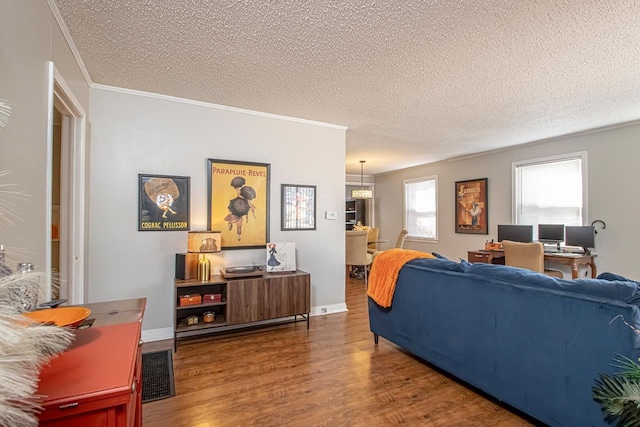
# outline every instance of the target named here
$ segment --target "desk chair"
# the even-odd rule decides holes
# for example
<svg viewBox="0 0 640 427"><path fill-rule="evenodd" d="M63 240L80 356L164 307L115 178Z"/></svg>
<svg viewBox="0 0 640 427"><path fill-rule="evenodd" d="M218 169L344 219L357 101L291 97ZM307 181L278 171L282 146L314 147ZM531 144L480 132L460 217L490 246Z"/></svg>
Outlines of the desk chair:
<svg viewBox="0 0 640 427"><path fill-rule="evenodd" d="M379 238L379 227L375 227L368 230L368 242L377 241ZM377 252L377 243L370 243L367 248L367 252L371 254Z"/></svg>
<svg viewBox="0 0 640 427"><path fill-rule="evenodd" d="M360 266L364 267L365 283L366 286L368 282L368 268L371 264L373 260L373 255L367 252L367 241L368 231L346 231L346 265L349 267L356 266ZM346 270L349 271L350 267Z"/></svg>
<svg viewBox="0 0 640 427"><path fill-rule="evenodd" d="M551 276L562 278L563 276L562 272L557 270L548 270L544 268L544 245L539 242L524 243L505 240L502 243L505 259L505 265L527 269Z"/></svg>

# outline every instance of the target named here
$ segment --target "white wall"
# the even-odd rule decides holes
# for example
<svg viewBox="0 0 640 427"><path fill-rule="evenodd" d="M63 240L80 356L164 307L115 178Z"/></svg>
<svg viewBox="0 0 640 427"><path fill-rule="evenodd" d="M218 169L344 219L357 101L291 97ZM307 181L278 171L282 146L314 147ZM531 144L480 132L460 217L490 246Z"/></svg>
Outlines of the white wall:
<svg viewBox="0 0 640 427"><path fill-rule="evenodd" d="M210 158L271 163L270 241L295 241L298 254L298 268L311 273L311 306L344 307L345 295L344 237L345 129L233 111L161 97L97 87L91 90L91 144L90 166L88 300L92 302L146 296L148 300L143 330L165 330L172 327L173 289L175 253L187 251L187 231L137 232L138 173L191 176L191 230L206 230L207 201L206 190L206 159ZM280 231L280 187L281 183L317 185L317 231ZM212 267L265 262L265 250L233 250L210 256ZM324 211L338 211L338 220L324 220Z"/></svg>
<svg viewBox="0 0 640 427"><path fill-rule="evenodd" d="M588 183L588 223L596 219L604 220L607 225L605 230L598 229L596 240L596 262L598 273L608 271L640 280L640 265L637 261L637 247L640 234L640 222L637 215L640 210L640 198L635 190L640 156L640 123L626 126L551 140L464 159L417 167L376 176L376 220L381 229L381 238L393 239L402 226L403 180L436 174L438 178L438 244L407 242L405 248L427 251L436 251L452 259L467 258L467 251L482 248L486 239L497 238L497 224L511 223L511 162L581 151L587 151ZM467 235L454 233L455 181L488 177L488 191L489 235ZM570 275L565 267L565 277Z"/></svg>
<svg viewBox="0 0 640 427"><path fill-rule="evenodd" d="M53 61L56 67L70 87L85 111L89 111L89 87L78 66L46 1L24 1L0 0L0 99L8 100L13 108L8 126L0 131L0 170L12 170L11 175L0 179L0 184L18 184L14 189L27 194L28 198L11 200L16 203L12 210L20 218L13 227L0 228L0 243L5 244L10 266L15 267L15 261L29 261L35 264L36 269L44 269L46 248L50 231L47 226L44 213L48 209L46 202L49 180L47 175L49 122L49 61Z"/></svg>

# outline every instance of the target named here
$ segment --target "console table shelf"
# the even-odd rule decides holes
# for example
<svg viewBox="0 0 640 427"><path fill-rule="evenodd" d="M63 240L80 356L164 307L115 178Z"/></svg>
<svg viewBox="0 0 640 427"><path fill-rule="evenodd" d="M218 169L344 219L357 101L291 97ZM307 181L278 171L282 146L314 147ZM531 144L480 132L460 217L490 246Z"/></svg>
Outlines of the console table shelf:
<svg viewBox="0 0 640 427"><path fill-rule="evenodd" d="M252 327L271 325L275 322L297 322L300 315L306 322L309 329L310 297L310 273L299 270L291 273L265 273L259 276L239 278L226 278L216 275L204 282L196 280L175 280L174 311L174 350L177 350L177 341L186 338ZM179 301L181 295L203 295L210 293L222 294L222 302L217 302L180 306ZM214 322L206 323L202 321L203 314L208 311L216 313ZM198 316L198 323L194 325L187 325L188 316Z"/></svg>
<svg viewBox="0 0 640 427"><path fill-rule="evenodd" d="M176 310L187 310L197 308L210 307L221 306L226 305L226 300L224 300L220 302L207 303L190 305L186 306L178 306L177 305Z"/></svg>

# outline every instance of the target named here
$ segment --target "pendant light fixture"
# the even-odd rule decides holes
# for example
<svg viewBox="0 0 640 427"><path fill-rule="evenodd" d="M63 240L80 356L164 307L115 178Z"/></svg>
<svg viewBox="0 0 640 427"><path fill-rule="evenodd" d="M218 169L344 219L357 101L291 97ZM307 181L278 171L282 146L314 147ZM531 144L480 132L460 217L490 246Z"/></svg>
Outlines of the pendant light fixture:
<svg viewBox="0 0 640 427"><path fill-rule="evenodd" d="M362 160L360 161L361 165L361 189L353 189L351 192L351 197L354 199L372 199L373 197L373 191L369 189L364 189L363 173L363 169L365 161L366 160Z"/></svg>

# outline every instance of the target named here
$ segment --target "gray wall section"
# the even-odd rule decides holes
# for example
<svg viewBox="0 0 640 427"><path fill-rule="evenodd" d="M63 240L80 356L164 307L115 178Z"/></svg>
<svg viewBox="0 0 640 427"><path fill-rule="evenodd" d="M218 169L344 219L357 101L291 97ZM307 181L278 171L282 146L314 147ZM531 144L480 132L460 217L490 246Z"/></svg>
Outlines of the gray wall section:
<svg viewBox="0 0 640 427"><path fill-rule="evenodd" d="M22 1L0 0L0 99L9 100L13 109L8 126L0 131L0 170L12 170L10 174L1 179L0 184L17 184L15 189L27 194L26 198L13 199L13 211L20 219L12 226L0 228L0 242L7 246L7 258L13 264L17 261L29 261L34 263L37 269L43 269L46 264L45 255L48 233L46 219L44 214L49 180L47 173L47 148L49 129L49 61L53 61L59 72L72 89L76 98L88 113L89 107L89 88L68 46L46 1Z"/></svg>
<svg viewBox="0 0 640 427"><path fill-rule="evenodd" d="M414 242L407 240L405 247L429 252L436 251L452 259L466 258L468 250L481 249L485 241L497 238L497 224L511 223L511 168L514 161L538 158L583 151L587 151L588 193L588 204L587 217L589 223L596 219L604 220L607 225L606 229L598 232L596 239L596 263L598 272L610 271L640 280L640 268L635 260L640 226L637 215L640 210L640 198L634 192L640 154L640 124L635 123L624 126L534 143L463 159L416 167L376 176L376 220L381 229L381 238L392 239L403 225L403 180L438 174L438 225L439 243ZM488 177L489 235L470 235L454 233L455 183L457 181ZM581 277L585 276L586 270L581 270ZM568 275L568 268L552 267L561 268Z"/></svg>
<svg viewBox="0 0 640 427"><path fill-rule="evenodd" d="M173 285L175 254L187 250L187 231L137 231L138 173L191 176L191 230L205 230L207 225L207 158L267 163L271 164L270 211L270 242L296 242L298 268L311 273L311 303L313 307L343 305L345 300L344 229L344 197L345 131L336 128L231 111L107 89L96 88L91 91L92 114L91 187L88 219L90 223L89 298L94 301L146 296L148 300L144 329L159 329L172 327ZM281 188L283 184L317 185L317 231L280 231ZM230 250L208 256L214 270L226 265L265 264L266 249ZM324 211L339 212L338 220L325 220ZM311 156L309 147L323 147Z"/></svg>

